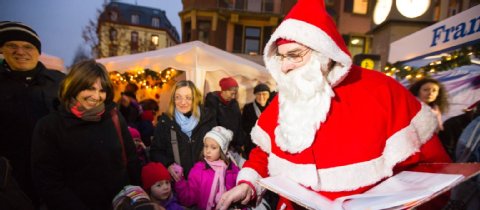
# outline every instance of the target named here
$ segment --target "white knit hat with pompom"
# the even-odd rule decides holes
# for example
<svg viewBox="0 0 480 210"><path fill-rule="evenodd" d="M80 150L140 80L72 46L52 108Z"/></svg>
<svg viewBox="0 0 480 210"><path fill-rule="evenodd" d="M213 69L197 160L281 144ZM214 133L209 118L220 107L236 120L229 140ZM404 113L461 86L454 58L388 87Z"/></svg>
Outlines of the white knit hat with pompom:
<svg viewBox="0 0 480 210"><path fill-rule="evenodd" d="M229 144L231 141L233 136L233 132L232 131L221 126L216 126L206 134L203 140L205 141L206 138L210 138L215 140L220 146L225 155L226 154L227 154Z"/></svg>

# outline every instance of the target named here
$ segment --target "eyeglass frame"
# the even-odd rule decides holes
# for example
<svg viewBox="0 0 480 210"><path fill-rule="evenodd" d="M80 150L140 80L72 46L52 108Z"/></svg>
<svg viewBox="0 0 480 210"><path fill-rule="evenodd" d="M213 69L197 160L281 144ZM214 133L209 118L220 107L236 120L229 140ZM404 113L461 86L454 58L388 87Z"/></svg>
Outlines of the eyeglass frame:
<svg viewBox="0 0 480 210"><path fill-rule="evenodd" d="M187 101L188 102L193 102L193 97L189 96L185 97L179 95L175 95L177 96L174 96L174 101L179 102Z"/></svg>
<svg viewBox="0 0 480 210"><path fill-rule="evenodd" d="M36 48L34 45L30 44L25 44L21 46L18 45L13 43L6 43L2 46L13 52L16 51L18 51L20 49L25 52L32 52L37 49Z"/></svg>
<svg viewBox="0 0 480 210"><path fill-rule="evenodd" d="M285 61L284 60L284 59L288 59L286 60L293 63L301 63L306 55L309 54L307 53L313 49L307 47L303 50L302 50L298 53L294 55L283 55L279 53L278 54L278 49L274 56L274 58L281 62ZM295 61L295 59L300 59L299 61Z"/></svg>

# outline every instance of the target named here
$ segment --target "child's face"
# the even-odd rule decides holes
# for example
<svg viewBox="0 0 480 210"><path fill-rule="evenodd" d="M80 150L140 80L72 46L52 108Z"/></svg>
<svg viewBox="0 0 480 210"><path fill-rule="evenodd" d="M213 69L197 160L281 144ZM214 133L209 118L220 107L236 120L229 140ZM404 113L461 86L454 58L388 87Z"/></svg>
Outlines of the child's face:
<svg viewBox="0 0 480 210"><path fill-rule="evenodd" d="M171 184L169 180L163 180L157 182L153 185L152 185L150 189L151 191L151 197L152 197L158 200L164 200L168 199L171 193Z"/></svg>
<svg viewBox="0 0 480 210"><path fill-rule="evenodd" d="M216 161L220 159L221 148L220 147L216 141L211 138L207 137L204 142L203 153L204 156L206 160L211 161Z"/></svg>

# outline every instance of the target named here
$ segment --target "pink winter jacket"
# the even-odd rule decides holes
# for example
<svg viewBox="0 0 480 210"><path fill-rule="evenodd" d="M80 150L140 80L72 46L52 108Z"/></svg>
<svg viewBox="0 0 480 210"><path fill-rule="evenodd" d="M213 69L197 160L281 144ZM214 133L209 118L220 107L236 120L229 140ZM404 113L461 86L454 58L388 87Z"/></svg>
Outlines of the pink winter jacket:
<svg viewBox="0 0 480 210"><path fill-rule="evenodd" d="M207 204L215 171L203 160L196 163L190 171L188 176L188 180L183 179L175 183L175 190L177 193L177 197L181 205L190 207L188 206L196 205L198 209L206 209ZM230 164L227 169L225 179L226 191L234 187L236 183L236 179L239 172L239 168L235 164Z"/></svg>

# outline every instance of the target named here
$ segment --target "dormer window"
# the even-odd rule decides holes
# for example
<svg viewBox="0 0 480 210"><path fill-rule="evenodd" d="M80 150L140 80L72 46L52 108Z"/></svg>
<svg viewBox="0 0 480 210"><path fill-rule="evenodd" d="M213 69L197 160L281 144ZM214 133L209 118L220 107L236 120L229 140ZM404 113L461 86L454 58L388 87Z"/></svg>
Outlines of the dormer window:
<svg viewBox="0 0 480 210"><path fill-rule="evenodd" d="M153 17L152 20L152 27L158 28L160 25L160 19L157 17Z"/></svg>
<svg viewBox="0 0 480 210"><path fill-rule="evenodd" d="M132 14L131 17L131 23L134 24L139 24L139 15L135 14Z"/></svg>
<svg viewBox="0 0 480 210"><path fill-rule="evenodd" d="M113 21L117 21L118 17L118 13L115 11L110 11L110 20Z"/></svg>

